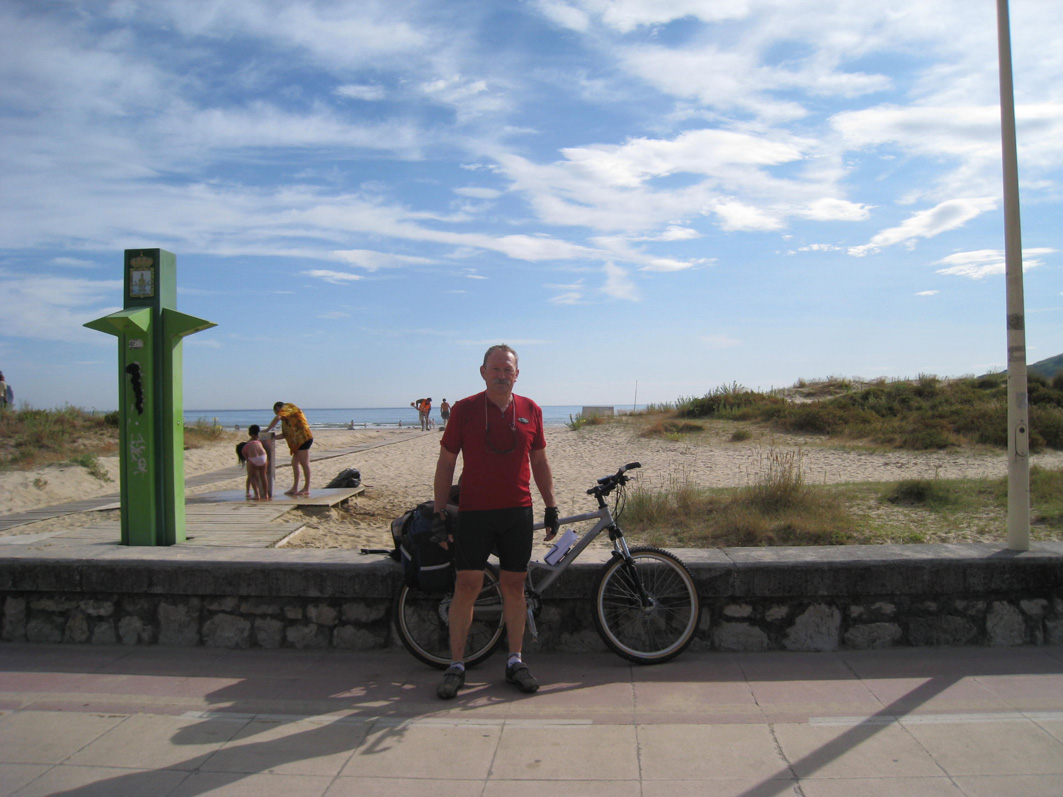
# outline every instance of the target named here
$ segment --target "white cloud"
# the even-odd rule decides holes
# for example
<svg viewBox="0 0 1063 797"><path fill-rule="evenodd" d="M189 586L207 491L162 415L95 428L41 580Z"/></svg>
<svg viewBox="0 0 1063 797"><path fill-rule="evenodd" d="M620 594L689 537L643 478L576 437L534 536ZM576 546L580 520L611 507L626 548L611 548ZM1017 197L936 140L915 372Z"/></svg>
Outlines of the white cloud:
<svg viewBox="0 0 1063 797"><path fill-rule="evenodd" d="M181 0L160 0L156 2L139 4L140 13L145 19L173 25L180 33L193 38L228 38L236 31L273 42L278 55L303 54L326 68L380 67L422 52L430 42L428 36L401 16L389 12L390 4L361 0L356 2L308 3L263 3L258 0L228 0L224 3L188 3Z"/></svg>
<svg viewBox="0 0 1063 797"><path fill-rule="evenodd" d="M338 272L330 270L316 269L301 272L302 274L316 279L320 279L331 284L340 285L350 282L361 280L363 276L344 272Z"/></svg>
<svg viewBox="0 0 1063 797"><path fill-rule="evenodd" d="M1000 156L1000 109L990 106L964 107L896 106L890 105L840 113L831 118L831 125L841 134L845 144L854 149L891 144L922 154L990 158Z"/></svg>
<svg viewBox="0 0 1063 797"><path fill-rule="evenodd" d="M413 265L429 264L433 262L430 258L399 255L395 253L358 249L356 250L337 250L332 252L333 258L347 264L361 267L371 272L384 268L398 268Z"/></svg>
<svg viewBox="0 0 1063 797"><path fill-rule="evenodd" d="M783 225L780 219L774 216L769 212L737 200L733 199L717 203L711 208L721 219L721 227L728 231L764 231L780 229Z"/></svg>
<svg viewBox="0 0 1063 797"><path fill-rule="evenodd" d="M802 157L801 149L793 143L726 130L704 129L683 133L671 140L637 138L620 145L603 145L565 148L561 152L574 168L593 177L595 181L608 185L634 187L650 179L681 173L716 175L727 166L738 165L763 167L796 161Z"/></svg>
<svg viewBox="0 0 1063 797"><path fill-rule="evenodd" d="M683 260L671 258L657 257L648 257L644 259L632 259L637 261L641 260L643 264L639 266L640 271L655 272L668 272L683 271L691 269L701 265L706 265L714 262L712 259L702 258Z"/></svg>
<svg viewBox="0 0 1063 797"><path fill-rule="evenodd" d="M589 15L599 17L604 25L621 33L628 33L639 27L661 25L688 17L692 17L708 22L742 18L750 12L750 0L735 0L725 3L707 3L702 0L578 0L574 4L582 9Z"/></svg>
<svg viewBox="0 0 1063 797"><path fill-rule="evenodd" d="M627 271L611 262L604 265L603 270L606 277L602 290L609 298L631 301L639 301L640 298L636 287Z"/></svg>
<svg viewBox="0 0 1063 797"><path fill-rule="evenodd" d="M935 272L944 275L965 277L969 279L980 280L990 276L1003 275L1006 271L1005 251L987 249L956 253L939 260L934 264L945 266ZM1029 248L1022 251L1023 272L1044 265L1043 256L1058 251L1050 248Z"/></svg>
<svg viewBox="0 0 1063 797"><path fill-rule="evenodd" d="M795 215L818 221L859 221L867 219L870 214L870 206L836 198L825 197L815 200L806 208L796 210Z"/></svg>
<svg viewBox="0 0 1063 797"><path fill-rule="evenodd" d="M502 192L496 189L492 189L483 187L465 186L467 187L458 187L453 189L454 193L460 196L476 199L489 200L495 199L500 196Z"/></svg>
<svg viewBox="0 0 1063 797"><path fill-rule="evenodd" d="M367 84L348 84L336 87L335 92L338 96L350 99L368 101L377 101L385 99L387 95L386 91L383 86Z"/></svg>
<svg viewBox="0 0 1063 797"><path fill-rule="evenodd" d="M561 0L534 0L534 5L543 15L556 24L567 29L579 32L585 32L588 28L590 20L588 14L582 10L574 7Z"/></svg>
<svg viewBox="0 0 1063 797"><path fill-rule="evenodd" d="M555 293L549 300L550 303L560 305L574 305L584 303L584 287L582 282L568 284L549 284L545 286L548 290L555 291Z"/></svg>
<svg viewBox="0 0 1063 797"><path fill-rule="evenodd" d="M833 244L817 243L800 247L793 251L800 252L822 252L841 251L842 247Z"/></svg>
<svg viewBox="0 0 1063 797"><path fill-rule="evenodd" d="M3 335L7 337L54 341L74 341L82 343L106 343L109 336L83 327L87 323L122 309L111 304L123 289L122 280L92 280L47 276L29 276L0 272L0 294L5 297Z"/></svg>
<svg viewBox="0 0 1063 797"><path fill-rule="evenodd" d="M933 296L937 295L941 292L937 290L926 290L922 291L915 293L916 296Z"/></svg>
<svg viewBox="0 0 1063 797"><path fill-rule="evenodd" d="M852 247L848 249L849 254L859 257L876 252L882 248L902 243L913 243L918 238L931 238L945 232L958 228L985 212L992 210L996 207L996 199L992 197L973 197L945 201L932 208L914 213L897 227L886 229L873 236L868 244Z"/></svg>
<svg viewBox="0 0 1063 797"><path fill-rule="evenodd" d="M689 240L699 238L703 235L697 230L692 228L679 225L669 225L665 231L656 235L639 237L636 240L658 241L667 242Z"/></svg>

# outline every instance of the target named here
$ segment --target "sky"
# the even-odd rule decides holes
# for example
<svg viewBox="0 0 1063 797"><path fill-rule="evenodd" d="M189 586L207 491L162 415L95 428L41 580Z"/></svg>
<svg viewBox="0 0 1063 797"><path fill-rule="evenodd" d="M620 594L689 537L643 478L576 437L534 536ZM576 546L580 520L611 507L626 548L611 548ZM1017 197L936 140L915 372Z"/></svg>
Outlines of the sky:
<svg viewBox="0 0 1063 797"><path fill-rule="evenodd" d="M730 0L259 0L4 0L0 10L0 366L21 405L111 410L118 405L117 339L82 325L122 308L123 250L160 247L177 255L178 310L218 325L183 341L185 408L268 408L278 399L309 407L398 407L424 396L454 400L483 388L477 371L487 346L505 341L521 356L517 391L545 405L667 403L734 385L766 390L827 377L870 379L968 375L1006 368L1004 245L996 13L993 0ZM1056 0L1011 0L1028 361L1063 353L1063 27Z"/></svg>

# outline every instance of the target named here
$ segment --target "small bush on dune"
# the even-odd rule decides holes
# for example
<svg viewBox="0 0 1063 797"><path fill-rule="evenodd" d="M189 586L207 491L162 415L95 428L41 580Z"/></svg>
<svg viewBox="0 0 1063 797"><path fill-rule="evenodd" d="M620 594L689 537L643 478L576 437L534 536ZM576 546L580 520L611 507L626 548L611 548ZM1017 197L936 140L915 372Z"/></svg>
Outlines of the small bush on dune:
<svg viewBox="0 0 1063 797"><path fill-rule="evenodd" d="M8 410L0 414L0 468L14 468L29 469L53 463L67 461L84 453L96 454L113 452L116 448L116 430L106 423L105 416L71 406L53 410L40 410L27 407L16 411Z"/></svg>
<svg viewBox="0 0 1063 797"><path fill-rule="evenodd" d="M771 407L784 405L785 401L778 397L753 391L734 383L729 386L722 386L702 397L681 399L677 404L677 416L689 418L709 418L743 420L753 417Z"/></svg>
<svg viewBox="0 0 1063 797"><path fill-rule="evenodd" d="M947 486L935 480L921 479L900 481L883 495L883 500L892 504L906 506L921 506L933 509L942 509L952 506L956 503L953 494Z"/></svg>
<svg viewBox="0 0 1063 797"><path fill-rule="evenodd" d="M670 439L679 439L682 435L701 432L704 431L704 427L695 423L667 420L669 421L661 421L646 428L640 432L640 437L666 437Z"/></svg>

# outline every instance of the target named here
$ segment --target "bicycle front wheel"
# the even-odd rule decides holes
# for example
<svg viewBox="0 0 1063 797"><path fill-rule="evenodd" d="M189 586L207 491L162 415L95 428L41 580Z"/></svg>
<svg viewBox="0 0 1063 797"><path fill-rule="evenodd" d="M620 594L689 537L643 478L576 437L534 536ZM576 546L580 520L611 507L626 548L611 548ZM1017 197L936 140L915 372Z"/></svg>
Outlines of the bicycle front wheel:
<svg viewBox="0 0 1063 797"><path fill-rule="evenodd" d="M616 555L602 570L595 593L595 622L598 632L610 649L625 659L642 664L661 663L674 658L690 644L696 632L700 610L700 604L693 578L681 560L670 552L650 547L630 548L631 563Z"/></svg>
<svg viewBox="0 0 1063 797"><path fill-rule="evenodd" d="M452 593L430 593L403 585L399 593L395 606L395 624L402 642L408 651L422 662L443 669L451 663L448 617ZM496 575L489 570L485 570L484 586L476 602L467 641L465 663L467 667L472 667L489 657L500 644L504 631L501 593Z"/></svg>

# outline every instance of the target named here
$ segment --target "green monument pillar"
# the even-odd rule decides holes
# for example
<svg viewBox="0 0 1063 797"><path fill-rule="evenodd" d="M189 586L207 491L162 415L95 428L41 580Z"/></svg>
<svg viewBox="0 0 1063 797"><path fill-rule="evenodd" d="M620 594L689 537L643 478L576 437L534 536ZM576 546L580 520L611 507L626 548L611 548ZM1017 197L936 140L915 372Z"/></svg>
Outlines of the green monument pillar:
<svg viewBox="0 0 1063 797"><path fill-rule="evenodd" d="M155 546L171 545L185 541L183 390L182 375L182 338L216 324L176 311L176 255L160 249L134 249L124 251L124 310L84 324L89 328L119 337L119 372L121 544Z"/></svg>

